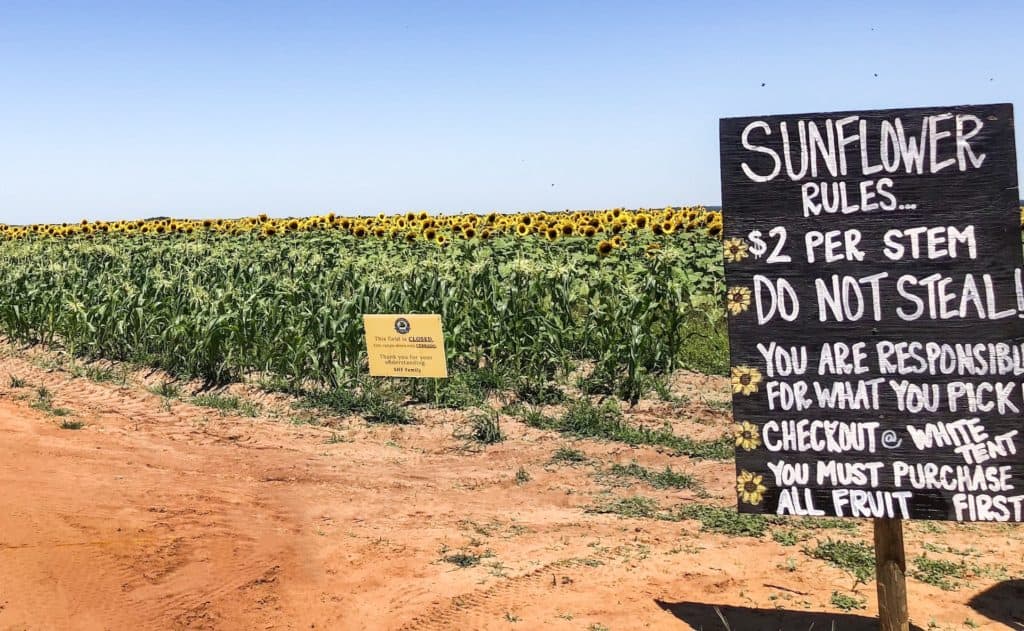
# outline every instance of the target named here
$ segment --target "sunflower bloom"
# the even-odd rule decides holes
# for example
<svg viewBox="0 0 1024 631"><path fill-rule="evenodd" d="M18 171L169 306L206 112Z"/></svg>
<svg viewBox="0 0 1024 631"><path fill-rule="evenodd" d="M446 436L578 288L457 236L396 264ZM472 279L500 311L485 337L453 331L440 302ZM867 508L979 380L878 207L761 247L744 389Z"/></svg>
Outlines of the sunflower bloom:
<svg viewBox="0 0 1024 631"><path fill-rule="evenodd" d="M742 502L752 505L758 505L762 501L767 488L763 483L763 476L760 474L756 474L743 470L737 478L737 482L736 486L739 497Z"/></svg>
<svg viewBox="0 0 1024 631"><path fill-rule="evenodd" d="M753 450L760 446L761 442L757 426L747 421L745 421L735 424L735 443L736 447L749 451Z"/></svg>
<svg viewBox="0 0 1024 631"><path fill-rule="evenodd" d="M763 378L759 369L753 367L743 366L736 366L731 369L731 383L733 392L737 394L748 396L758 391L759 385Z"/></svg>
<svg viewBox="0 0 1024 631"><path fill-rule="evenodd" d="M751 290L746 287L739 286L729 288L727 295L727 309L733 315L738 315L744 312L750 307L751 301Z"/></svg>
<svg viewBox="0 0 1024 631"><path fill-rule="evenodd" d="M727 262L735 263L740 262L749 256L748 249L748 244L742 238L730 238L725 241L723 245L724 249L724 256Z"/></svg>

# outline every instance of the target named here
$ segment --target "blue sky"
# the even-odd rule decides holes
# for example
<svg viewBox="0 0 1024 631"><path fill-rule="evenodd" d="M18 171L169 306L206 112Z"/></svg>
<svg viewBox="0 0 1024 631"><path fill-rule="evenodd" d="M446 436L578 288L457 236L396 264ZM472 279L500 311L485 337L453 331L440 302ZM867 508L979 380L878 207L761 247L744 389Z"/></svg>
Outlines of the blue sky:
<svg viewBox="0 0 1024 631"><path fill-rule="evenodd" d="M265 212L278 216L334 212L346 214L427 210L438 212L636 207L719 202L717 119L724 116L1011 101L1024 110L1024 3L1014 2L628 2L162 2L18 2L0 2L0 223L148 217L157 215L230 217Z"/></svg>

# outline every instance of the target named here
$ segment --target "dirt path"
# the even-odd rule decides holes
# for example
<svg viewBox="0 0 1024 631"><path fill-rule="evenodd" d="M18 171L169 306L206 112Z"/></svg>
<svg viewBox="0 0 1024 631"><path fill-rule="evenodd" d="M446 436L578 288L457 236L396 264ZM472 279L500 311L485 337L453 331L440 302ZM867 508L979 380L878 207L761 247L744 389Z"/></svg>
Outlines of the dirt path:
<svg viewBox="0 0 1024 631"><path fill-rule="evenodd" d="M360 420L339 421L334 429L294 424L287 418L226 416L182 401L164 399L139 387L98 383L9 354L0 364L0 620L0 629L721 629L713 606L719 606L736 629L828 629L833 620L840 631L872 628L868 617L840 613L830 603L831 592L850 590L850 575L771 539L701 533L699 522L625 518L583 510L603 499L643 493L666 504L699 500L729 505L731 463L698 462L616 444L587 441L570 444L600 463L636 461L654 469L668 464L703 480L707 497L690 490L651 490L601 482L598 465L554 466L551 455L566 439L508 422L509 440L482 451L468 451L452 435L461 413L419 410L420 424L408 427L370 427ZM971 595L1002 581L985 576L952 593L915 581L911 586L912 608L920 628L1022 628L1005 606L990 619L966 604ZM998 560L1007 578L1021 576L1020 529L941 525L941 530L909 530L908 543L915 550L929 540L982 551L986 564ZM874 611L873 585L859 587L867 612ZM82 430L60 428L67 417L84 423ZM49 405L38 405L40 386L49 393ZM703 409L700 413L721 425L724 418ZM531 479L515 481L521 468ZM706 420L693 431L709 431ZM53 415L62 406L70 416ZM22 382L6 384L8 374Z"/></svg>

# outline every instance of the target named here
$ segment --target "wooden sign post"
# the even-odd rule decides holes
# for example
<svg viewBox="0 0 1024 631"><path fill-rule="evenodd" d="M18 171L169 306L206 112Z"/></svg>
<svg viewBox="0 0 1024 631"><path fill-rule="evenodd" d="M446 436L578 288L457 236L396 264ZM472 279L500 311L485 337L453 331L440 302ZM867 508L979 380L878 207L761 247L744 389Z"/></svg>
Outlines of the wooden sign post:
<svg viewBox="0 0 1024 631"><path fill-rule="evenodd" d="M1024 454L1021 430L1024 400L1024 282L1012 106L1004 104L722 119L720 129L726 278L734 416L737 424L736 487L740 512L873 518L881 629L894 631L909 629L901 520L1024 521Z"/></svg>
<svg viewBox="0 0 1024 631"><path fill-rule="evenodd" d="M881 631L909 631L909 614L906 584L906 562L903 538L902 520L893 518L876 518L873 523L876 564L876 578L880 627Z"/></svg>

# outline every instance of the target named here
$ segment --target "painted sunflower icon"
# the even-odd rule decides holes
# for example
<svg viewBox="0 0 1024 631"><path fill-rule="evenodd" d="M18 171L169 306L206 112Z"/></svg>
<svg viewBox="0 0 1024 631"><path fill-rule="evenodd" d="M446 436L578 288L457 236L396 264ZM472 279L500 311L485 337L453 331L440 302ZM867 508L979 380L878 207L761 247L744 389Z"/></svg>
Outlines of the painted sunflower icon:
<svg viewBox="0 0 1024 631"><path fill-rule="evenodd" d="M739 497L742 502L752 505L758 505L762 501L767 488L763 483L763 475L743 470L737 478L737 482L736 486Z"/></svg>
<svg viewBox="0 0 1024 631"><path fill-rule="evenodd" d="M739 286L729 288L727 294L727 309L733 315L738 315L748 309L751 303L751 290L746 287Z"/></svg>
<svg viewBox="0 0 1024 631"><path fill-rule="evenodd" d="M757 426L747 421L745 421L735 424L735 443L736 447L748 451L754 450L760 446L761 442Z"/></svg>
<svg viewBox="0 0 1024 631"><path fill-rule="evenodd" d="M723 245L724 251L724 257L727 262L741 262L749 256L748 249L748 245L745 240L738 238L731 238L724 241Z"/></svg>
<svg viewBox="0 0 1024 631"><path fill-rule="evenodd" d="M740 394L748 396L758 391L759 385L763 379L762 374L758 368L740 365L731 368L731 381L732 389L735 394Z"/></svg>

